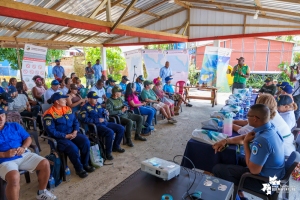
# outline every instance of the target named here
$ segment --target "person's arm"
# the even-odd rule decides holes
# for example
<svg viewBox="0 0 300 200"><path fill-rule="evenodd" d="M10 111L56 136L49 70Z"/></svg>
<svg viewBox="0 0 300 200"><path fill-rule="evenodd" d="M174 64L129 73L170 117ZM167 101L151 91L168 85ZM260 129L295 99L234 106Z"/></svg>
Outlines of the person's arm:
<svg viewBox="0 0 300 200"><path fill-rule="evenodd" d="M79 100L78 102L72 103L72 99L71 101L72 97L69 95L68 94L69 97L67 99L67 106L69 106L71 108L75 107L84 102L86 101L83 99Z"/></svg>
<svg viewBox="0 0 300 200"><path fill-rule="evenodd" d="M157 103L157 101L156 100L152 100L148 98L148 94L147 96L145 92L142 92L141 94L141 98L146 102L150 102Z"/></svg>
<svg viewBox="0 0 300 200"><path fill-rule="evenodd" d="M80 111L79 114L79 120L83 122L84 123L95 123L99 122L99 118L93 118L91 117L89 112L88 111L86 106L83 106Z"/></svg>
<svg viewBox="0 0 300 200"><path fill-rule="evenodd" d="M233 123L234 124L241 126L244 126L248 124L248 121L246 120L234 120Z"/></svg>
<svg viewBox="0 0 300 200"><path fill-rule="evenodd" d="M264 93L265 92L264 88L264 84L258 92L260 93Z"/></svg>
<svg viewBox="0 0 300 200"><path fill-rule="evenodd" d="M46 115L43 119L44 127L46 131L50 136L60 139L66 138L66 137L68 133L64 133L56 130L55 124L53 119L51 115L49 114L50 115Z"/></svg>
<svg viewBox="0 0 300 200"><path fill-rule="evenodd" d="M235 67L234 65L232 72L231 71L231 76L234 76L237 70L238 66L237 64Z"/></svg>
<svg viewBox="0 0 300 200"><path fill-rule="evenodd" d="M160 74L159 72L161 78L162 76L163 78L163 66L160 70Z"/></svg>
<svg viewBox="0 0 300 200"><path fill-rule="evenodd" d="M133 100L131 100L128 102L131 107L139 107L145 105L143 103L139 104L135 104Z"/></svg>
<svg viewBox="0 0 300 200"><path fill-rule="evenodd" d="M249 78L250 76L250 70L248 65L246 74L243 75L244 78Z"/></svg>
<svg viewBox="0 0 300 200"><path fill-rule="evenodd" d="M76 134L79 130L79 123L74 113L72 113L73 117L73 123L72 128L73 126L73 133L76 132Z"/></svg>
<svg viewBox="0 0 300 200"><path fill-rule="evenodd" d="M225 139L218 142L213 145L212 147L215 151L215 153L222 151L222 150L226 145L231 144L243 144L243 143L245 136L246 135L239 135L241 136L237 136Z"/></svg>
<svg viewBox="0 0 300 200"><path fill-rule="evenodd" d="M93 68L91 68L92 72L91 70L90 74L94 74L95 72Z"/></svg>
<svg viewBox="0 0 300 200"><path fill-rule="evenodd" d="M62 66L63 73L63 77L66 77L64 68Z"/></svg>
<svg viewBox="0 0 300 200"><path fill-rule="evenodd" d="M55 79L57 79L56 68L54 66L52 69L52 74L54 75Z"/></svg>
<svg viewBox="0 0 300 200"><path fill-rule="evenodd" d="M275 85L274 85L272 89L271 94L274 96L276 93L277 89Z"/></svg>
<svg viewBox="0 0 300 200"><path fill-rule="evenodd" d="M35 99L40 100L41 100L41 96L38 95L38 92L35 86L32 90L32 94Z"/></svg>
<svg viewBox="0 0 300 200"><path fill-rule="evenodd" d="M233 125L233 131L238 132L241 128L242 127L234 124Z"/></svg>
<svg viewBox="0 0 300 200"><path fill-rule="evenodd" d="M109 98L106 103L106 108L111 115L114 115L123 114L123 113L122 109L117 109L114 107L113 103Z"/></svg>

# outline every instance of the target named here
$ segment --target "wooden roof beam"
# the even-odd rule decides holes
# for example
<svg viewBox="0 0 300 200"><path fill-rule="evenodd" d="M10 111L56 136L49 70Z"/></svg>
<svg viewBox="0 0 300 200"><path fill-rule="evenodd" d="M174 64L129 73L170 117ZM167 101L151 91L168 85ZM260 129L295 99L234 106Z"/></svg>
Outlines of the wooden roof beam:
<svg viewBox="0 0 300 200"><path fill-rule="evenodd" d="M151 6L144 10L142 10L136 14L135 14L124 19L121 21L123 22L127 21L140 15L147 12L152 9L166 2L162 1L160 2L159 2Z"/></svg>
<svg viewBox="0 0 300 200"><path fill-rule="evenodd" d="M115 23L111 29L111 32L113 32L121 22L122 20L127 14L130 9L137 1L138 0L132 0L130 4L128 6L124 11L117 21Z"/></svg>
<svg viewBox="0 0 300 200"><path fill-rule="evenodd" d="M152 16L156 18L160 18L160 16L154 13L147 11L143 13L151 16ZM138 8L133 6L132 8L131 6L131 10L137 12L142 12L143 10L144 9L140 9ZM126 8L128 5L121 3L120 3L115 6L118 6L124 8Z"/></svg>
<svg viewBox="0 0 300 200"><path fill-rule="evenodd" d="M189 9L190 9L190 4L185 2L182 2L178 0L174 0L174 3L184 8Z"/></svg>
<svg viewBox="0 0 300 200"><path fill-rule="evenodd" d="M107 2L109 0L103 0L100 4L93 12L89 17L89 18L94 19L100 10L102 10L104 6Z"/></svg>
<svg viewBox="0 0 300 200"><path fill-rule="evenodd" d="M262 7L261 4L260 0L254 0L255 4L258 8L261 8ZM266 15L266 12L265 11L261 11L262 16L263 15Z"/></svg>

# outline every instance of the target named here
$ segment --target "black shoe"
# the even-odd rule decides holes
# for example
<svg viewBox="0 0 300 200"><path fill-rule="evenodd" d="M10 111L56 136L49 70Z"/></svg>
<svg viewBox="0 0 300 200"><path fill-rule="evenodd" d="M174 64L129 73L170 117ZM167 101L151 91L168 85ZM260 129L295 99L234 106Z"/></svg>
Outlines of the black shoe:
<svg viewBox="0 0 300 200"><path fill-rule="evenodd" d="M188 107L192 107L192 105L188 103L185 105Z"/></svg>
<svg viewBox="0 0 300 200"><path fill-rule="evenodd" d="M116 149L118 148L113 148L112 150L113 152L124 153L125 151L125 149L120 148Z"/></svg>
<svg viewBox="0 0 300 200"><path fill-rule="evenodd" d="M84 178L88 176L88 173L84 170L82 170L79 172L76 171L76 173L80 178Z"/></svg>
<svg viewBox="0 0 300 200"><path fill-rule="evenodd" d="M84 166L84 170L87 172L91 172L95 171L95 168L92 166L87 165L89 166Z"/></svg>
<svg viewBox="0 0 300 200"><path fill-rule="evenodd" d="M146 141L147 141L147 139L143 137L139 136L141 135L136 134L135 136L135 140Z"/></svg>
<svg viewBox="0 0 300 200"><path fill-rule="evenodd" d="M127 141L126 144L127 146L132 147L135 145L133 144L131 138L127 138L126 141Z"/></svg>
<svg viewBox="0 0 300 200"><path fill-rule="evenodd" d="M107 160L113 160L114 158L111 154L107 154L106 157Z"/></svg>

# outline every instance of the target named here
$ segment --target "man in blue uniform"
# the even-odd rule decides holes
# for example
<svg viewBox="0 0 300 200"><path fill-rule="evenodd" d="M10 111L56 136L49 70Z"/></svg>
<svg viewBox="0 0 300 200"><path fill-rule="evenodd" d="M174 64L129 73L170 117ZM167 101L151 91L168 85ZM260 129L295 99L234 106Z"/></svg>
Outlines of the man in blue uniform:
<svg viewBox="0 0 300 200"><path fill-rule="evenodd" d="M60 92L54 93L48 101L49 104L54 104L44 114L44 125L45 129L49 136L55 138L58 144L58 150L67 154L67 155L74 166L76 173L79 177L84 178L88 176L88 172L93 172L94 168L88 165L89 158L90 146L90 142L86 136L78 133L79 131L79 123L76 118L70 107L66 106L66 98L69 97L64 95ZM80 155L78 154L80 149Z"/></svg>
<svg viewBox="0 0 300 200"><path fill-rule="evenodd" d="M14 102L13 101L12 97L7 93L5 92L1 94L0 95L0 107L6 111L8 110L8 103Z"/></svg>
<svg viewBox="0 0 300 200"><path fill-rule="evenodd" d="M106 143L105 142L106 150L106 156L108 160L113 160L113 156L111 154L112 151L122 153L126 151L120 147L120 144L124 134L124 127L121 125L113 123L107 121L108 113L104 108L102 108L101 104L96 101L99 97L96 92L92 91L87 94L88 101L81 109L79 116L79 118L82 122L87 123L94 123L97 127L98 132L99 136L105 137ZM114 137L114 133L116 133L115 139Z"/></svg>
<svg viewBox="0 0 300 200"><path fill-rule="evenodd" d="M122 79L119 85L123 91L122 94L123 96L125 94L127 83L129 80L127 77L128 76L122 76Z"/></svg>
<svg viewBox="0 0 300 200"><path fill-rule="evenodd" d="M6 120L5 110L0 108L0 178L7 181L6 192L5 192L7 199L19 199L20 183L20 175L19 170L26 170L31 172L35 170L38 171L39 189L36 198L39 200L45 199L50 200L54 200L58 198L46 189L47 184L50 176L50 169L49 162L43 157L31 152L27 149L30 145L32 141L30 136L23 128L20 124L16 123L7 123Z"/></svg>
<svg viewBox="0 0 300 200"><path fill-rule="evenodd" d="M145 78L141 75L137 77L135 84L135 93L138 95L140 95L142 91L144 88L144 87L143 83L145 79L143 79Z"/></svg>
<svg viewBox="0 0 300 200"><path fill-rule="evenodd" d="M219 151L227 144L243 144L245 153L244 163L239 163L239 165L231 165L219 164L215 165L212 171L215 176L232 182L237 186L238 186L241 177L244 173L248 172L266 177L272 177L276 176L279 181L285 174L285 162L283 144L283 140L282 138L274 126L270 121L270 111L268 107L262 104L256 104L251 107L247 115L249 125L254 127L253 131L245 135L229 138L216 143L213 147L217 153ZM244 184L245 188L250 188L258 192L262 192L262 181L251 179L246 179Z"/></svg>

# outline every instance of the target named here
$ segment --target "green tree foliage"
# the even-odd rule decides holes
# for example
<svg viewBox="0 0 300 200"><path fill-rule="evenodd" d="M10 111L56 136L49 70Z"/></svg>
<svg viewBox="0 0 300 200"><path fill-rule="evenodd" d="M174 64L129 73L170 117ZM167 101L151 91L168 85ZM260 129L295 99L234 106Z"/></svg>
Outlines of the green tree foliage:
<svg viewBox="0 0 300 200"><path fill-rule="evenodd" d="M110 48L106 48L106 60L108 72L108 75L118 81L120 81L122 76L122 75L120 72L124 70L126 66L126 62L124 57L121 55L122 53L121 49L117 47L114 47ZM101 49L99 48L84 48L86 62L90 61L92 64L96 63L97 58L98 59L101 59Z"/></svg>
<svg viewBox="0 0 300 200"><path fill-rule="evenodd" d="M161 44L159 45L149 45L144 47L147 49L157 49L166 50L170 50L174 49L174 44Z"/></svg>
<svg viewBox="0 0 300 200"><path fill-rule="evenodd" d="M19 70L17 55L17 50L14 48L0 48L0 61L2 61L7 60L10 64L11 68L15 70ZM24 51L23 49L19 49L20 59L21 63L22 62L24 53Z"/></svg>
<svg viewBox="0 0 300 200"><path fill-rule="evenodd" d="M57 59L61 59L62 55L63 57L64 51L62 50L49 49L47 50L46 61L46 65L48 65L55 61Z"/></svg>

